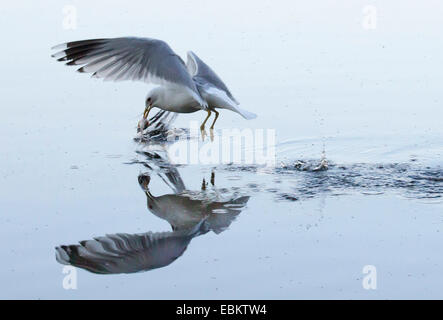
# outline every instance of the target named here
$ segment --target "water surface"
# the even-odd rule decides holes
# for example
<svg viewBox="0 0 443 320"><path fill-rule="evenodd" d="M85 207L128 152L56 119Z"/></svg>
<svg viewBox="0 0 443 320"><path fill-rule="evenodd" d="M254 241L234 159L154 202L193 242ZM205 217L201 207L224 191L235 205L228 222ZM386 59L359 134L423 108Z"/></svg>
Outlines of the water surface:
<svg viewBox="0 0 443 320"><path fill-rule="evenodd" d="M362 9L366 2L348 1L338 5L334 0L315 4L282 1L210 6L194 0L178 7L160 3L153 7L145 2L101 4L79 1L77 30L62 29L62 4L52 0L43 5L25 1L3 6L1 28L4 43L9 43L0 54L3 64L1 83L0 152L0 232L2 240L1 298L125 298L148 299L211 298L279 298L442 298L441 253L443 180L442 73L437 71L443 62L440 37L442 5L397 2L375 4L380 14L376 30L364 30L361 25ZM63 41L122 35L150 36L167 40L180 56L191 48L218 72L244 107L260 116L251 122L224 111L220 116L217 129L233 128L276 129L276 166L270 169L255 165L172 165L160 147L133 141L149 87L142 83L101 83L51 60L49 47ZM56 260L56 247L66 246L74 258L70 263L78 265L78 289L63 289L63 265ZM364 265L377 267L377 290L365 290L362 285ZM172 127L187 129L191 120L202 121L204 114L179 115ZM95 251L94 260L74 259L78 250Z"/></svg>

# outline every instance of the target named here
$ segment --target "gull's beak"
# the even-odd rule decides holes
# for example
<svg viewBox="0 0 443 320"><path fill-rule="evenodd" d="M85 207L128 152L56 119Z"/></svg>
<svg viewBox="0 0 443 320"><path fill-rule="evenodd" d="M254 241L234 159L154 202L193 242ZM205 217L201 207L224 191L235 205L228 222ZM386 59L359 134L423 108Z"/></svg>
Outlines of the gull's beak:
<svg viewBox="0 0 443 320"><path fill-rule="evenodd" d="M143 132L149 125L149 121L147 120L149 113L152 108L152 103L147 106L146 107L143 114L143 118L139 121L137 128L137 132Z"/></svg>
<svg viewBox="0 0 443 320"><path fill-rule="evenodd" d="M149 121L147 120L149 113L152 108L152 103L150 103L145 109L143 116L143 119L140 121L143 122L141 126L141 131L142 131L149 126Z"/></svg>
<svg viewBox="0 0 443 320"><path fill-rule="evenodd" d="M147 119L148 116L150 111L152 108L152 104L153 103L149 104L149 106L145 108L144 115L143 114L144 119Z"/></svg>

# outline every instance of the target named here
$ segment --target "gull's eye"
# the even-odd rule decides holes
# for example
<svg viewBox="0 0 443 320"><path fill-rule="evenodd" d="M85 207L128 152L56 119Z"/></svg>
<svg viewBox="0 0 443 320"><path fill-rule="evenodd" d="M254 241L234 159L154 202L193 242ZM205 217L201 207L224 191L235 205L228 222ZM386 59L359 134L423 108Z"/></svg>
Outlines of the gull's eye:
<svg viewBox="0 0 443 320"><path fill-rule="evenodd" d="M150 96L147 100L148 102L152 102L150 101L152 100Z"/></svg>

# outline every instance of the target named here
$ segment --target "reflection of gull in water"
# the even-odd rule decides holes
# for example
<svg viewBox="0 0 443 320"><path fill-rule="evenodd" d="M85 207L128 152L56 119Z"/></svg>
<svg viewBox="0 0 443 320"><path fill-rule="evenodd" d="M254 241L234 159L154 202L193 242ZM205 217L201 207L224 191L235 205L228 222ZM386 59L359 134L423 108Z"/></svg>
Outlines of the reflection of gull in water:
<svg viewBox="0 0 443 320"><path fill-rule="evenodd" d="M170 164L167 153L162 154L158 152L148 151L138 151L137 153L142 156L148 161L138 161L135 163L141 163L151 172L138 175L138 180L141 187L146 192L148 209L155 215L169 222L173 230L181 230L191 228L201 221L204 221L202 227L207 231L212 231L218 234L228 228L229 226L249 200L249 196L232 197L228 199L221 198L215 186L215 172L211 173L210 183L213 189L212 192L206 188L206 183L204 179L202 184L201 191L192 191L187 189L178 171L178 167ZM170 187L174 193L157 196L153 195L149 187L152 174L157 174L164 183Z"/></svg>
<svg viewBox="0 0 443 320"><path fill-rule="evenodd" d="M151 179L148 174L141 174L138 179L140 185L147 195L148 209L156 216L169 222L172 228L172 232L163 232L155 233L151 232L136 234L113 234L95 238L93 240L81 241L79 245L72 245L56 247L56 260L63 264L68 264L100 274L131 273L165 267L182 255L193 238L211 231L218 234L227 229L248 202L249 197L245 196L223 201L216 200L206 195L204 181L201 192L195 192L187 191L180 175L176 168L168 166L160 156L150 159L152 166L157 165L160 169L160 177L173 189L174 193L156 197L152 195L148 187ZM214 174L211 178L211 184L214 184Z"/></svg>
<svg viewBox="0 0 443 320"><path fill-rule="evenodd" d="M215 109L227 109L235 112L247 119L255 119L256 115L238 107L239 103L233 96L225 84L208 65L203 62L196 54L190 51L186 65L183 61L164 41L147 38L124 37L111 39L97 39L69 42L54 47L53 49L62 50L52 55L60 61L67 61L67 65L81 65L79 72L93 73L93 77L114 81L129 80L138 80L161 85L151 90L145 102L146 106L143 119L140 124L143 128L148 125L147 118L151 109L156 107L168 111L180 113L189 113L201 110L207 111L207 116L201 127L202 131L212 111L215 113L215 118L211 126L211 130L220 113Z"/></svg>
<svg viewBox="0 0 443 320"><path fill-rule="evenodd" d="M149 189L150 175L143 174L139 176L139 182L147 197L147 205L149 210L157 216L169 222L173 230L189 230L203 221L202 230L209 231L211 230L217 234L227 229L249 200L249 196L244 196L225 201L216 201L206 196L206 192L192 192L184 190L183 186L180 179L172 175L171 181L180 181L175 184L177 193L158 196L153 196Z"/></svg>

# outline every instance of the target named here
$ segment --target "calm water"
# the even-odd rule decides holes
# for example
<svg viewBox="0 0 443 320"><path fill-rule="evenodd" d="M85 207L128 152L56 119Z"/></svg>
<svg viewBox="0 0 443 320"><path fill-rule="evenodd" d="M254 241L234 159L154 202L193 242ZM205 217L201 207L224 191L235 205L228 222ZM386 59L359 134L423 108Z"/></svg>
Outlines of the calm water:
<svg viewBox="0 0 443 320"><path fill-rule="evenodd" d="M214 7L193 0L176 6L161 4L152 7L145 2L126 4L77 1L77 28L72 30L63 29L63 4L51 0L43 4L23 1L2 6L0 28L5 45L0 54L2 59L0 137L0 224L2 267L0 271L0 298L136 298L140 299L221 298L442 298L443 182L442 72L443 46L440 40L442 4L393 1L389 4L376 3L378 17L376 30L366 30L361 26L363 1L323 1L312 4L277 1ZM218 120L217 133L227 128L276 129L276 166L272 169L254 165L172 165L164 151L165 141L141 143L134 140L148 87L142 83L102 83L50 59L50 46L69 40L124 35L148 36L166 40L183 57L191 48L217 71L244 107L260 115L251 122L224 111ZM63 265L56 261L56 246L59 250L59 261L77 265L77 290L63 289ZM364 290L362 268L372 264L377 270L377 290ZM190 121L202 121L204 114L179 115L172 128L188 129Z"/></svg>

